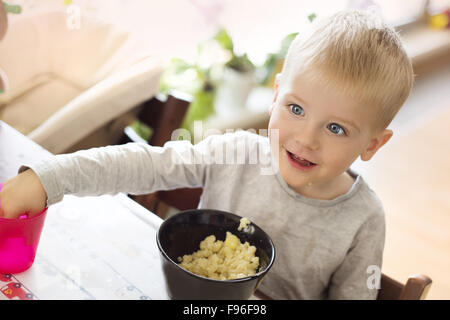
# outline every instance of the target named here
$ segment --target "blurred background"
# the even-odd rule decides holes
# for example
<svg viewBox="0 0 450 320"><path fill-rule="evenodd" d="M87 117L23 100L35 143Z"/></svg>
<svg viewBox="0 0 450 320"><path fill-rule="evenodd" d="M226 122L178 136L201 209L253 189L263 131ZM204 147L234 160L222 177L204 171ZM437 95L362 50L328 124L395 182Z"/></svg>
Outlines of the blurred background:
<svg viewBox="0 0 450 320"><path fill-rule="evenodd" d="M383 272L404 283L411 273L424 273L433 279L428 299L450 299L450 200L450 60L450 0L361 0L310 1L296 0L171 0L164 1L116 0L7 0L0 7L0 120L4 121L54 153L63 153L96 146L139 140L157 144L168 139L161 124L165 121L193 132L193 122L201 119L203 128L220 130L249 129L259 130L267 128L269 106L273 97L273 82L275 74L281 70L285 53L292 38L316 18L349 8L375 11L399 32L405 47L413 62L416 80L412 93L390 127L395 133L390 142L368 163L357 161L352 167L362 174L382 200L386 213L387 229ZM154 105L165 105L170 111L154 113ZM174 214L178 209L167 206L164 215Z"/></svg>

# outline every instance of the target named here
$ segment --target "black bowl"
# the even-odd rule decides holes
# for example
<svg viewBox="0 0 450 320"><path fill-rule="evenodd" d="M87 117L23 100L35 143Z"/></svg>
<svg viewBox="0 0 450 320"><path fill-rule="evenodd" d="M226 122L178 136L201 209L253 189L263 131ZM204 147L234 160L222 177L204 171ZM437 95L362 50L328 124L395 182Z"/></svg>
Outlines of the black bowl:
<svg viewBox="0 0 450 320"><path fill-rule="evenodd" d="M224 211L204 209L197 209L180 212L169 218L162 223L157 234L157 242L160 252L162 267L165 278L166 288L171 299L249 299L261 281L273 264L275 257L275 248L272 241L266 233L252 222L249 232L237 231L241 217ZM257 248L255 255L259 257L260 266L258 272L254 275L243 278L228 280L216 280L197 275L179 266L177 258L187 254L191 254L199 249L199 244L206 237L213 234L217 240L225 241L226 231L232 232L243 242L247 241Z"/></svg>

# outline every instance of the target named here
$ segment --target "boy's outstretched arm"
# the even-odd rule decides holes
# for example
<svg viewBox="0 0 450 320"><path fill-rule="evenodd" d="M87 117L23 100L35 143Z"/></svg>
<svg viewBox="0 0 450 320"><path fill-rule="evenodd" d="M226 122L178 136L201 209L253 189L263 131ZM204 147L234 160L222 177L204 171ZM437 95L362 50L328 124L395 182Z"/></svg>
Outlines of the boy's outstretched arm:
<svg viewBox="0 0 450 320"><path fill-rule="evenodd" d="M28 213L30 217L36 215L44 209L46 205L47 194L39 178L33 170L27 170L8 180L4 183L0 192L0 217L11 219L17 218L24 213Z"/></svg>
<svg viewBox="0 0 450 320"><path fill-rule="evenodd" d="M89 196L96 196L106 194L116 194L120 192L135 194L144 194L162 190L169 190L177 188L194 187L202 186L205 182L207 164L210 158L214 156L217 148L223 150L226 142L233 137L229 135L216 135L207 137L198 144L194 145L187 141L169 141L162 147L154 147L146 144L134 143L83 150L70 154L63 154L50 157L32 164L26 164L19 169L20 174L6 182L0 194L0 199L3 210L0 214L8 218L15 218L28 211L30 216L37 214L45 208L62 200L64 195Z"/></svg>
<svg viewBox="0 0 450 320"><path fill-rule="evenodd" d="M110 146L79 151L71 154L61 154L30 164L24 164L19 170L19 175L5 182L0 194L1 207L0 216L8 218L16 218L26 211L31 216L35 215L45 208L62 200L64 195L89 196L96 196L106 194L116 194L120 192L135 194L144 194L162 190L184 187L198 187L204 183L206 165L201 161L191 161L203 157L204 153L212 153L210 145L214 137L210 136L194 146L189 141L173 141L166 143L164 147L154 147L146 144L132 143L124 145ZM217 136L216 140L224 140Z"/></svg>

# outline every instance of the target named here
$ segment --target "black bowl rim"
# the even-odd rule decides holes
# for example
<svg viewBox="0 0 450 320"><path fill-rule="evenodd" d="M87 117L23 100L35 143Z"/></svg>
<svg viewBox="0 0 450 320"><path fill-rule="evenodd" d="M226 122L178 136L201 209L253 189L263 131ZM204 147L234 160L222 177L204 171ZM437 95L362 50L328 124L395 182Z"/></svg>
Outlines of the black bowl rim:
<svg viewBox="0 0 450 320"><path fill-rule="evenodd" d="M265 231L255 224L256 223L251 222L256 228L260 229L267 238L272 248L273 253L269 262L264 270L258 272L253 275L241 278L224 280L220 280L208 278L194 273L187 270L171 259L162 247L160 240L160 233L163 226L168 221L177 216L181 214L195 214L201 211L205 212L210 211L214 213L217 213L234 216L238 218L242 218L241 216L225 211L213 209L208 209L204 208L202 209L191 209L182 211L171 217L170 217L162 222L156 234L156 238L159 251L165 256L165 258L178 268L187 274L200 280L223 283L232 283L249 281L259 277L264 274L268 272L272 266L274 262L276 254L275 246L272 240Z"/></svg>

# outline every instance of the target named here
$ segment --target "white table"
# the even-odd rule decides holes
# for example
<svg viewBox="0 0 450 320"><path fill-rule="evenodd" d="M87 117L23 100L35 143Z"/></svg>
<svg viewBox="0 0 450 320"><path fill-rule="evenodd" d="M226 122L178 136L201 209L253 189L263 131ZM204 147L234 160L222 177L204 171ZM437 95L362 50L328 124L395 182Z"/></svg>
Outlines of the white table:
<svg viewBox="0 0 450 320"><path fill-rule="evenodd" d="M24 299L28 298L39 299L168 299L165 287L156 240L156 233L162 220L158 217L123 194L114 196L86 197L65 196L62 202L49 207L35 261L32 267L23 273L8 275L0 275L0 299ZM42 159L51 154L4 123L0 121L0 173L1 181L14 176L22 163L31 159Z"/></svg>
<svg viewBox="0 0 450 320"><path fill-rule="evenodd" d="M24 290L31 293L35 299L167 299L156 241L156 233L162 220L124 195L79 198L67 195L63 201L49 208L35 262L30 269L22 273L13 275L12 279L22 285ZM0 298L6 298L4 294Z"/></svg>
<svg viewBox="0 0 450 320"><path fill-rule="evenodd" d="M19 283L24 291L32 293L34 299L167 299L156 241L156 235L161 219L122 194L115 196L108 196L80 198L72 196L66 196L63 201L49 208L35 261L30 269L22 273L12 275L10 280ZM0 299L8 299L4 294L0 294ZM0 287L5 287L6 283L0 281Z"/></svg>

